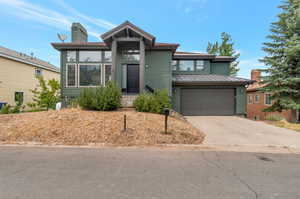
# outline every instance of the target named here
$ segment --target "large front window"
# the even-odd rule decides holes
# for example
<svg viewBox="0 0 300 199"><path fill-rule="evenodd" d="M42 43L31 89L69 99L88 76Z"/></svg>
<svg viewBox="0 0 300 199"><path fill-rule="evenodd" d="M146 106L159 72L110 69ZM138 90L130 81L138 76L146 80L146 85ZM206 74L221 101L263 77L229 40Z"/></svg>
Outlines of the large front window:
<svg viewBox="0 0 300 199"><path fill-rule="evenodd" d="M101 65L99 64L89 65L91 64L80 64L79 67L79 85L82 86L97 86L101 85Z"/></svg>

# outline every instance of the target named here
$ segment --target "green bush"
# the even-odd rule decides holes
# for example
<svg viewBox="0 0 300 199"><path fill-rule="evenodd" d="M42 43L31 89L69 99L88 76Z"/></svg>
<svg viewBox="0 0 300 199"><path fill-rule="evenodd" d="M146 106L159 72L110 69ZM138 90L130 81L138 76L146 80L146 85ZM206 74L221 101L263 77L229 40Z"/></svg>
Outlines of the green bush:
<svg viewBox="0 0 300 199"><path fill-rule="evenodd" d="M92 110L94 109L94 102L95 92L93 88L84 88L82 92L81 91L80 96L78 100L79 104L80 107L85 109Z"/></svg>
<svg viewBox="0 0 300 199"><path fill-rule="evenodd" d="M59 92L60 86L59 82L55 79L51 79L47 81L41 76L36 76L39 82L38 87L30 91L33 93L33 101L30 105L38 108L39 109L47 109L45 110L51 109L55 109L56 103L60 101L60 97Z"/></svg>
<svg viewBox="0 0 300 199"><path fill-rule="evenodd" d="M7 105L2 106L0 112L0 114L9 114L10 112L11 106L6 104Z"/></svg>
<svg viewBox="0 0 300 199"><path fill-rule="evenodd" d="M136 99L133 103L133 104L137 111L144 112L160 113L161 114L163 113L165 108L171 108L170 97L169 99L168 92L165 90L161 90L157 89L153 92L155 93L141 93Z"/></svg>
<svg viewBox="0 0 300 199"><path fill-rule="evenodd" d="M266 118L267 120L274 121L280 121L284 119L281 115L277 114L269 114L271 115L267 115Z"/></svg>
<svg viewBox="0 0 300 199"><path fill-rule="evenodd" d="M82 91L78 100L79 106L84 109L91 110L99 110L103 111L116 110L121 104L121 91L117 86L117 85L111 82L109 82L105 87L91 88L86 88Z"/></svg>

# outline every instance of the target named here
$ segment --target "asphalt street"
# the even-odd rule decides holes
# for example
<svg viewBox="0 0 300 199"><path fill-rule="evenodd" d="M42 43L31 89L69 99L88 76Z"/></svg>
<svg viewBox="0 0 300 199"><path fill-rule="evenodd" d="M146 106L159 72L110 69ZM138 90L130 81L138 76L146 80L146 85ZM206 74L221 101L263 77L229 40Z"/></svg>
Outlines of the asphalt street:
<svg viewBox="0 0 300 199"><path fill-rule="evenodd" d="M0 198L7 199L17 198L36 199L92 199L96 198L115 199L153 199L160 198L181 199L185 198L192 199L253 199L257 198L264 199L295 199L300 198L300 154L274 154L210 151L174 149L144 148L54 148L32 147L1 147L0 149Z"/></svg>

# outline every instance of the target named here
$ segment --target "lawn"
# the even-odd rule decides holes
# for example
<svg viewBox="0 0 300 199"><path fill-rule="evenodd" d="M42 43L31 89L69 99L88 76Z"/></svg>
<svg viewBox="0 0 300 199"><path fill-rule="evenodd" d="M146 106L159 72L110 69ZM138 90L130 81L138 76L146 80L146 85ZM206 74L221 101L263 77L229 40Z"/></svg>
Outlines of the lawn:
<svg viewBox="0 0 300 199"><path fill-rule="evenodd" d="M298 131L300 132L300 123L290 123L284 120L280 120L282 121L268 121L267 123L280 127L289 129L293 130Z"/></svg>
<svg viewBox="0 0 300 199"><path fill-rule="evenodd" d="M133 110L123 110L106 112L102 111L89 111L78 109L64 109L60 111L49 111L4 115L0 115L0 141L5 143L28 142L36 142L46 144L84 145L95 143L104 143L114 145L126 146L143 145L172 144L199 144L203 142L205 135L187 122L181 119L169 117L168 133L164 134L164 115L137 112ZM126 115L127 121L127 128L124 132L124 115Z"/></svg>

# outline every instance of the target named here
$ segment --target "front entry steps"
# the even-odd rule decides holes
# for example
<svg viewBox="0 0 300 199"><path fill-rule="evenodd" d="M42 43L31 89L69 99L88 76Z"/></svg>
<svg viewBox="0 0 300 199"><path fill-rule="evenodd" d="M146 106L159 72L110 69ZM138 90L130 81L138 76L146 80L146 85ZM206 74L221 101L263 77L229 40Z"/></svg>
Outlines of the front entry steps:
<svg viewBox="0 0 300 199"><path fill-rule="evenodd" d="M135 99L136 99L138 95L122 95L121 104L122 107L125 108L129 108L133 107L133 103Z"/></svg>

